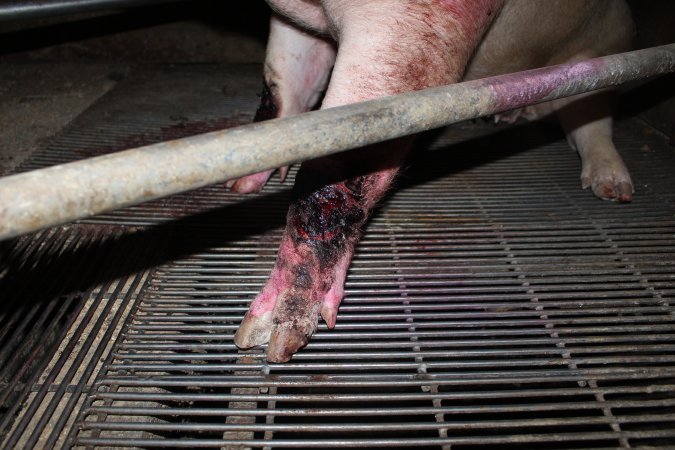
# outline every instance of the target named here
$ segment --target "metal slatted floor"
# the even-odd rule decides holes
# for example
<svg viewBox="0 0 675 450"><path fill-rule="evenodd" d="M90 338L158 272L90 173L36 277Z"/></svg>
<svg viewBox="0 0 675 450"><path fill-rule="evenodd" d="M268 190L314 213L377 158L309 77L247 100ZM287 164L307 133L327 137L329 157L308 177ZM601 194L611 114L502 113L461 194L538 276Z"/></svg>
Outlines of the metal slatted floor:
<svg viewBox="0 0 675 450"><path fill-rule="evenodd" d="M275 177L261 195L246 197L230 194L221 186L212 186L18 239L4 246L10 261L0 287L17 308L3 310L4 329L17 334L3 338L3 404L4 447L59 447L370 448L409 447L429 449L500 448L614 448L665 447L675 440L675 155L664 137L634 118L618 123L615 140L632 171L637 193L632 204L604 203L579 187L579 161L557 130L534 124L510 129L467 123L427 136L418 147L434 150L416 156L368 225L347 278L346 293L334 331L321 324L311 343L286 364L266 364L263 351L240 352L231 339L246 309L272 268L285 217L290 181L281 186ZM24 169L33 168L147 142L249 121L255 106L259 67L167 67L129 78L80 117ZM170 97L182 85L181 99Z"/></svg>

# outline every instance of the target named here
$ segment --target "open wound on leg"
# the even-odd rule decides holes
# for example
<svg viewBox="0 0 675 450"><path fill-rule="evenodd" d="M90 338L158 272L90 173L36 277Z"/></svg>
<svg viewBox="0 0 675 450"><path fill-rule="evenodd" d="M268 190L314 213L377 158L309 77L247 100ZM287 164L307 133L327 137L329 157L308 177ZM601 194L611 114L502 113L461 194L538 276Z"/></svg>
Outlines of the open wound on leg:
<svg viewBox="0 0 675 450"><path fill-rule="evenodd" d="M328 185L321 185L318 178L302 171L298 176L292 204L289 210L287 226L272 276L252 305L235 338L237 345L244 348L265 343L260 341L261 336L269 340L267 359L272 362L287 362L294 353L306 345L316 329L320 315L328 319L327 323L332 328L335 323L335 315L343 290L344 277L367 212L361 193L364 181L340 182Z"/></svg>

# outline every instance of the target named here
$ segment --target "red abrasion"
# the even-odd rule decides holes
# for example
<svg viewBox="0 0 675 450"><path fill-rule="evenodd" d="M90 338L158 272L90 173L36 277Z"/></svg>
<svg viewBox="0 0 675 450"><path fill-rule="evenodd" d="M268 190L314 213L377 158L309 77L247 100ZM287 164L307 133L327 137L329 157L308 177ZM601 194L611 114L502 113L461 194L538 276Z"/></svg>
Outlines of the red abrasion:
<svg viewBox="0 0 675 450"><path fill-rule="evenodd" d="M441 0L440 5L447 10L460 26L464 35L468 42L476 42L485 31L486 26L494 17L502 7L503 0Z"/></svg>

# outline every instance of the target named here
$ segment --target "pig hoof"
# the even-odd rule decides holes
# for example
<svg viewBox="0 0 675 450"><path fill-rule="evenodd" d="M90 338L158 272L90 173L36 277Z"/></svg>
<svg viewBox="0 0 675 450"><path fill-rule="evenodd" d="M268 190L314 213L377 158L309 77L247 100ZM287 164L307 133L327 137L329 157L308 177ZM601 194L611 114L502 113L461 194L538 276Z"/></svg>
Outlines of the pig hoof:
<svg viewBox="0 0 675 450"><path fill-rule="evenodd" d="M255 316L248 312L245 316L241 324L234 337L234 342L237 347L243 349L247 349L268 343L272 329L272 312L268 312L260 316Z"/></svg>
<svg viewBox="0 0 675 450"><path fill-rule="evenodd" d="M322 302L317 302L307 295L290 290L282 294L278 299L275 307L273 320L274 325L269 342L267 360L271 362L287 362L300 349L306 346L317 327L318 323L319 310Z"/></svg>
<svg viewBox="0 0 675 450"><path fill-rule="evenodd" d="M501 122L512 124L517 122L521 118L531 121L537 120L545 115L541 111L542 108L538 105L534 106L528 106L526 107L494 114L494 123L497 124Z"/></svg>
<svg viewBox="0 0 675 450"><path fill-rule="evenodd" d="M634 191L633 184L626 168L621 163L619 167L615 169L611 167L603 167L602 169L585 171L582 175L582 186L584 189L591 187L595 195L601 199L622 202L630 202Z"/></svg>
<svg viewBox="0 0 675 450"><path fill-rule="evenodd" d="M226 182L226 186L233 192L242 194L259 193L265 185L272 171L268 171L242 177L236 180L231 180Z"/></svg>
<svg viewBox="0 0 675 450"><path fill-rule="evenodd" d="M632 200L633 188L632 184L624 182L620 182L615 184L611 183L602 183L598 185L594 185L592 188L596 196L600 197L601 199L617 201L621 203L629 202Z"/></svg>
<svg viewBox="0 0 675 450"><path fill-rule="evenodd" d="M516 110L505 111L507 112L498 113L493 115L494 123L498 124L501 122L509 124L512 124L518 121L522 114L522 109L514 109Z"/></svg>
<svg viewBox="0 0 675 450"><path fill-rule="evenodd" d="M277 363L288 362L297 351L306 346L309 341L310 337L303 332L293 328L285 328L281 329L275 328L270 338L267 354L267 361Z"/></svg>
<svg viewBox="0 0 675 450"><path fill-rule="evenodd" d="M324 304L322 307L320 314L329 329L334 329L337 317L337 306Z"/></svg>
<svg viewBox="0 0 675 450"><path fill-rule="evenodd" d="M225 183L225 186L233 192L243 194L257 193L261 191L274 171L274 169L262 172L245 176L235 180L230 180ZM289 169L287 165L279 169L280 177L282 182L284 181Z"/></svg>
<svg viewBox="0 0 675 450"><path fill-rule="evenodd" d="M316 301L305 292L299 293L291 289L277 296L274 311L269 311L260 316L255 316L249 310L234 337L234 344L241 349L246 349L268 343L267 358L268 362L288 362L297 351L306 346L318 325L319 311L322 305L320 301Z"/></svg>

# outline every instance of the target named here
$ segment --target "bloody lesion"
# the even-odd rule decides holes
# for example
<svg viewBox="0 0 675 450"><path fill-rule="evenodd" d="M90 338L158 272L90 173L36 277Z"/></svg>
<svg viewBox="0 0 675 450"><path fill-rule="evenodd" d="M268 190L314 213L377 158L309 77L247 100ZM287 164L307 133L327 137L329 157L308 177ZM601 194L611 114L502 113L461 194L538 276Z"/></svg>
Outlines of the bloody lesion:
<svg viewBox="0 0 675 450"><path fill-rule="evenodd" d="M260 97L260 102L253 119L254 122L258 122L277 118L279 114L279 107L278 102L275 98L266 80L263 80L263 88Z"/></svg>
<svg viewBox="0 0 675 450"><path fill-rule="evenodd" d="M263 80L263 87L260 96L260 102L258 107L254 116L253 122L259 122L268 120L278 118L280 114L281 106L278 94L276 92L277 86L272 83L268 83L267 80ZM260 192L274 171L275 170L267 170L265 171L248 175L238 179L226 181L226 187L230 188L232 191L244 194ZM279 167L280 178L283 183L288 172L288 166Z"/></svg>
<svg viewBox="0 0 675 450"><path fill-rule="evenodd" d="M343 183L323 187L299 198L294 202L289 213L291 220L291 235L296 243L303 242L313 246L331 245L338 251L343 248L346 242L352 238L357 237L359 227L366 217L366 213L358 195L346 187ZM326 265L335 261L321 261Z"/></svg>
<svg viewBox="0 0 675 450"><path fill-rule="evenodd" d="M361 227L367 216L367 207L363 201L363 182L349 180L326 185L322 185L320 177L310 172L301 170L298 174L293 194L293 201L288 213L289 234L296 244L304 243L311 247L315 250L319 264L323 268L333 265L338 258L344 253L346 247L358 239Z"/></svg>

